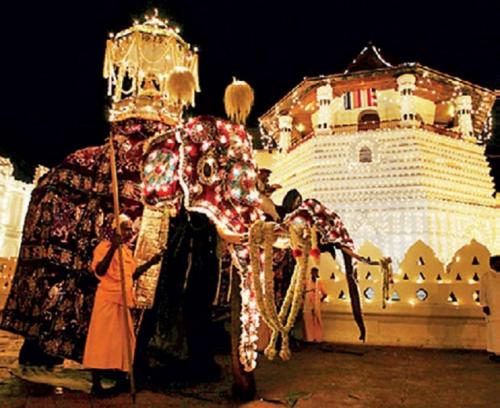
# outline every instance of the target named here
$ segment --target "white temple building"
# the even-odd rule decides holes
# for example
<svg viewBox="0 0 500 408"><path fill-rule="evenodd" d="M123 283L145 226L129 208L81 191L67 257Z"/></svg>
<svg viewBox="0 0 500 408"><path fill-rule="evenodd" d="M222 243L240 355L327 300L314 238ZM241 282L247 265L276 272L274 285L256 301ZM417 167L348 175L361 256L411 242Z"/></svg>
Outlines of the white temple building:
<svg viewBox="0 0 500 408"><path fill-rule="evenodd" d="M500 219L494 196L494 186L482 144L488 136L489 116L495 100L495 92L415 63L409 63L393 66L383 59L379 50L371 45L365 48L344 73L305 79L272 107L260 119L261 131L267 139L269 151L258 154L259 165L273 170L271 181L285 187L272 198L278 203L289 188L297 188L304 196L317 198L340 215L358 248L367 240L379 247L385 255L401 262L407 249L419 239L431 247L442 261L447 261L462 246L474 239L485 245L492 252L500 252Z"/></svg>
<svg viewBox="0 0 500 408"><path fill-rule="evenodd" d="M393 259L393 282L388 287L380 267L357 264L357 273L369 344L448 348L484 349L486 342L484 317L480 307L480 279L489 269L489 256L500 253L500 208L483 145L491 134L491 110L495 100L495 92L415 63L407 63L393 66L383 59L378 49L369 44L343 73L305 79L259 118L264 149L257 153L258 165L273 170L270 182L283 185L271 198L278 204L289 189L297 188L304 197L317 198L342 218L360 254L375 260L388 255ZM352 319L346 280L342 267L327 254L321 255L320 272L330 301L322 305L324 340L342 343L358 343L358 331Z"/></svg>
<svg viewBox="0 0 500 408"><path fill-rule="evenodd" d="M24 221L32 191L39 177L48 170L41 165L36 170L34 183L30 184L15 179L13 175L14 171L13 165L9 159L4 157L0 157L0 258L16 258L18 254L21 242Z"/></svg>

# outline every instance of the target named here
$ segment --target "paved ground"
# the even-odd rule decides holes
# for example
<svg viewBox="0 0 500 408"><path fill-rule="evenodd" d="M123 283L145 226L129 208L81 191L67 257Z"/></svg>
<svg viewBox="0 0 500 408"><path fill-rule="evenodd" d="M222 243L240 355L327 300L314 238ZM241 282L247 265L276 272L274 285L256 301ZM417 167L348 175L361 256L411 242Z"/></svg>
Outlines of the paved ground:
<svg viewBox="0 0 500 408"><path fill-rule="evenodd" d="M225 366L226 374L221 382L181 388L177 386L155 392L141 390L137 396L137 407L272 407L287 406L320 408L325 407L488 407L500 407L500 364L490 363L485 352L422 350L418 349L321 345L304 345L292 355L292 359L287 362L261 360L255 373L260 400L241 405L231 401L230 390L229 359L220 355L219 362ZM0 331L0 407L123 407L131 406L130 398L126 395L108 399L95 399L85 393L65 390L61 395L56 395L54 387L26 382L12 375L9 369L16 360L21 338Z"/></svg>

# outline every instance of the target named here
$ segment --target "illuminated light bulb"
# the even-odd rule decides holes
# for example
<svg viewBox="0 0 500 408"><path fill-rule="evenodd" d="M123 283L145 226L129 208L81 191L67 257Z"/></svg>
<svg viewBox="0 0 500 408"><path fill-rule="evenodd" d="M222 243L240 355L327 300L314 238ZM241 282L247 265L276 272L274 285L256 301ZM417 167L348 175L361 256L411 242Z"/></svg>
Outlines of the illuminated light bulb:
<svg viewBox="0 0 500 408"><path fill-rule="evenodd" d="M252 191L249 195L248 197L251 202L257 201L259 199L259 195L258 192L254 191Z"/></svg>

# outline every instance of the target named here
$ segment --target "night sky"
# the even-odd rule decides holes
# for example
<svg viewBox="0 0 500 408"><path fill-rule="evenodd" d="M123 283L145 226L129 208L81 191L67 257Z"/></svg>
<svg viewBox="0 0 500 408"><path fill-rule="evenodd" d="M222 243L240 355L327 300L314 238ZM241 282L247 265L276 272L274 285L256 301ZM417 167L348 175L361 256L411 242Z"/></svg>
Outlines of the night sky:
<svg viewBox="0 0 500 408"><path fill-rule="evenodd" d="M250 83L255 88L256 104L248 126L256 126L258 117L306 76L337 73L343 70L371 39L381 50L386 59L394 64L414 61L492 89L500 89L499 36L499 1L476 1L463 3L456 1L390 1L303 1L299 7L288 1L202 1L176 0L154 1L123 0L51 1L8 1L2 2L1 47L2 96L0 153L31 165L39 163L52 167L74 150L87 146L101 144L107 135L106 112L106 83L102 76L104 49L108 32L117 32L131 25L133 18L141 18L144 12L157 7L161 16L172 21L182 29L181 34L186 41L200 48L200 77L202 93L197 95L197 105L193 113L223 115L222 93L233 75Z"/></svg>

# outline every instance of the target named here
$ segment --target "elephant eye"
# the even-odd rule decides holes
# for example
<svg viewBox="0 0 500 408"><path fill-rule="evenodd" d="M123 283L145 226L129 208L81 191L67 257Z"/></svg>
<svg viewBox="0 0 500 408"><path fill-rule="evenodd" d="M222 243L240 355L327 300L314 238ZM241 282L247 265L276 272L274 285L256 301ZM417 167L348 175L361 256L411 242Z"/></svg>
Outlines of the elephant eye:
<svg viewBox="0 0 500 408"><path fill-rule="evenodd" d="M203 173L205 177L209 178L212 174L212 169L208 163L205 163L203 167Z"/></svg>
<svg viewBox="0 0 500 408"><path fill-rule="evenodd" d="M197 165L197 171L199 178L200 182L206 185L213 185L217 181L218 165L214 155L212 153L208 153L202 157L199 161Z"/></svg>

